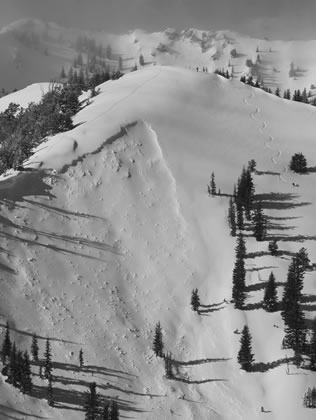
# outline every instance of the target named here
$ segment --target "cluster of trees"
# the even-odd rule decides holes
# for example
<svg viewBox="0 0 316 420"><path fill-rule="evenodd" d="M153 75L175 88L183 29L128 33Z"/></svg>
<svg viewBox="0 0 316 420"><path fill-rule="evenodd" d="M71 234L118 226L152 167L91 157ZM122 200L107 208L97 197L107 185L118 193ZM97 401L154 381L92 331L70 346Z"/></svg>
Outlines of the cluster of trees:
<svg viewBox="0 0 316 420"><path fill-rule="evenodd" d="M32 103L25 109L12 102L4 112L0 113L0 174L11 168L18 168L32 153L32 149L41 143L47 136L73 129L72 117L79 109L78 91L76 91L70 83L63 86L59 85L52 85L50 90L43 96L41 101L37 104Z"/></svg>
<svg viewBox="0 0 316 420"><path fill-rule="evenodd" d="M307 171L307 161L305 157L302 153L295 153L291 158L290 165L290 169L297 173L306 173Z"/></svg>
<svg viewBox="0 0 316 420"><path fill-rule="evenodd" d="M119 409L117 401L114 399L109 401L108 400L102 404L101 400L97 392L96 382L92 382L89 386L89 390L86 394L84 407L85 415L85 420L119 420Z"/></svg>
<svg viewBox="0 0 316 420"><path fill-rule="evenodd" d="M152 348L156 356L164 359L165 370L165 374L167 379L171 379L174 377L173 368L173 363L172 354L169 352L164 353L164 347L162 329L160 323L161 322L158 322L155 327L155 329Z"/></svg>
<svg viewBox="0 0 316 420"><path fill-rule="evenodd" d="M301 358L301 354L306 350L306 330L304 314L300 305L302 297L303 282L305 272L309 264L309 260L307 252L305 248L301 248L299 252L294 255L288 270L287 281L285 285L282 300L282 308L281 315L285 324L285 336L283 342L283 346L286 348L292 348L294 351L296 364L300 366Z"/></svg>
<svg viewBox="0 0 316 420"><path fill-rule="evenodd" d="M303 405L308 408L316 408L316 387L311 388L313 389L309 388L308 389L304 395L303 401Z"/></svg>
<svg viewBox="0 0 316 420"><path fill-rule="evenodd" d="M227 79L233 78L232 77L232 73L229 73L229 71L224 69L225 68L220 69L216 69L213 73L221 76Z"/></svg>
<svg viewBox="0 0 316 420"><path fill-rule="evenodd" d="M262 209L261 201L255 201L255 189L253 181L252 174L255 170L256 164L254 160L248 161L248 167L243 169L241 175L238 180L237 184L234 188L233 196L230 199L228 213L228 222L230 229L231 236L236 236L238 230L236 229L243 230L245 225L245 219L249 222L251 222L253 233L257 241L262 241L266 238L267 228L267 221Z"/></svg>
<svg viewBox="0 0 316 420"><path fill-rule="evenodd" d="M17 349L16 344L11 342L10 335L10 328L7 322L5 336L2 346L1 354L2 362L4 366L2 370L3 375L7 376L7 382L11 384L15 387L20 389L23 394L30 394L33 386L32 382L30 360L29 355L27 351L22 352L20 349Z"/></svg>

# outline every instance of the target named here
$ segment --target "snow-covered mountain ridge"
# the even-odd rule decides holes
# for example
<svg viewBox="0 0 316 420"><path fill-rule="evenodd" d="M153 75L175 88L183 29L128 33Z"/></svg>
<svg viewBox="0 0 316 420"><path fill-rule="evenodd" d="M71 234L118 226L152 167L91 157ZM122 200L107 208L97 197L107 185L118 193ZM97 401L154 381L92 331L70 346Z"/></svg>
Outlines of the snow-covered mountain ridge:
<svg viewBox="0 0 316 420"><path fill-rule="evenodd" d="M251 72L262 81L264 85L274 91L277 86L281 89L310 89L311 85L316 85L315 75L316 69L316 41L278 41L252 38L227 30L223 31L201 30L189 28L183 30L169 29L160 32L148 33L139 29L120 35L115 35L100 31L96 32L70 28L64 28L56 24L32 19L24 19L1 29L0 36L0 49L2 60L2 67L0 71L0 87L7 89L20 88L35 82L46 82L58 78L62 67L69 68L77 53L75 46L77 38L85 36L106 48L110 44L114 56L107 62L111 68L117 66L119 57L122 58L123 70L127 72L139 63L139 58L142 53L147 65L152 63L202 69L204 66L210 72L223 68L233 74L234 79L240 79L241 75ZM291 62L293 70L290 74Z"/></svg>
<svg viewBox="0 0 316 420"><path fill-rule="evenodd" d="M28 416L61 419L83 418L82 404L88 384L96 380L99 394L118 398L122 417L150 419L182 417L186 419L254 419L269 415L272 420L313 419L313 411L302 408L302 394L315 383L315 373L290 367L292 375L286 375L282 362L272 369L267 363L277 361L292 353L280 349L283 335L280 313L265 313L261 308L238 311L224 301L230 299L235 240L230 237L226 219L228 197L208 198L206 187L211 171L215 171L217 184L223 194L230 194L243 166L252 158L257 161L256 192L267 196L264 209L270 220L269 235L277 235L282 252L278 258L267 254L267 242L258 243L251 237L247 238L247 250L256 256L247 260L248 302L256 308L263 297L263 285L272 269L279 283L284 283L291 255L303 246L307 247L312 263L316 258L314 231L315 197L313 172L303 177L287 171L289 159L297 150L304 153L311 167L315 166L314 156L315 108L306 105L289 102L237 82L186 69L156 65L134 72L100 86L101 93L74 117L75 129L47 139L25 165L34 169L0 181L2 237L1 269L2 285L1 303L2 325L9 319L18 346L29 349L31 332L35 331L40 337L41 353L46 335L52 338L55 383L56 408L49 408L44 399L47 382L36 378L35 398L24 397L1 379L1 418ZM240 337L232 332L246 323L250 324L256 361L264 364L266 371L250 373L242 372L236 360ZM176 381L166 380L162 361L155 358L151 349L153 329L158 320L162 324L166 351L170 350L177 363ZM306 317L314 317L315 273L310 271L305 278ZM204 313L199 316L193 313L188 302L193 287L199 287ZM84 350L86 369L78 370L77 355L80 348ZM260 413L261 405L272 413Z"/></svg>

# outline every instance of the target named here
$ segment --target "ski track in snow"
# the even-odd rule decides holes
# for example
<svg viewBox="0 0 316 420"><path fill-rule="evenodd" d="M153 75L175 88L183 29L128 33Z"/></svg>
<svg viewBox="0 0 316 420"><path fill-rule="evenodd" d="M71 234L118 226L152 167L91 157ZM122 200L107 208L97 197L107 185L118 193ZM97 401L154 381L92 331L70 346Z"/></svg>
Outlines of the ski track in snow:
<svg viewBox="0 0 316 420"><path fill-rule="evenodd" d="M257 106L254 112L250 113L250 118L255 121L256 121L261 124L259 131L263 134L263 130L267 129L269 125L265 122L267 121L262 121L256 117L261 111L260 107ZM274 165L278 165L279 160L282 155L282 151L281 150L277 150L277 151L271 158L271 160ZM264 143L265 147L271 151L274 152L274 151L271 146L271 145L276 142L274 136L270 135L268 140ZM288 172L287 168L284 168L283 172L279 175L279 179L283 182L288 183L290 182L290 180L283 176ZM248 97L244 98L243 97L243 102L247 105L251 106L252 104L248 102L255 97L254 93L251 93Z"/></svg>

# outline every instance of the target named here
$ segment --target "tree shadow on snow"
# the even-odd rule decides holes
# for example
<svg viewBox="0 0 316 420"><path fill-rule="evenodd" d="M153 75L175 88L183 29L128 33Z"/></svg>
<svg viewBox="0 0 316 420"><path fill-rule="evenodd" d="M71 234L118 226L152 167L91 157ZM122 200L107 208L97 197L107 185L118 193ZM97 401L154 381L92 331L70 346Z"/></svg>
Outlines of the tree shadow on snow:
<svg viewBox="0 0 316 420"><path fill-rule="evenodd" d="M182 361L174 360L172 361L175 366L189 366L205 364L209 363L220 362L225 362L231 360L231 358L207 358L203 359L200 359L188 361Z"/></svg>
<svg viewBox="0 0 316 420"><path fill-rule="evenodd" d="M195 380L191 380L186 378L176 377L176 376L171 379L188 384L201 384L215 382L222 382L229 381L226 379L213 379Z"/></svg>
<svg viewBox="0 0 316 420"><path fill-rule="evenodd" d="M16 419L18 420L21 418L19 417L13 417L13 414L21 415L25 417L30 417L36 419L50 419L50 417L46 417L35 414L30 414L26 412L9 407L2 404L0 404L0 416L2 415L4 416L0 418Z"/></svg>
<svg viewBox="0 0 316 420"><path fill-rule="evenodd" d="M283 364L291 363L290 362L294 359L293 358L288 358L282 358L272 362L268 362L266 363L262 362L254 363L251 370L253 372L266 372L270 370L280 366Z"/></svg>

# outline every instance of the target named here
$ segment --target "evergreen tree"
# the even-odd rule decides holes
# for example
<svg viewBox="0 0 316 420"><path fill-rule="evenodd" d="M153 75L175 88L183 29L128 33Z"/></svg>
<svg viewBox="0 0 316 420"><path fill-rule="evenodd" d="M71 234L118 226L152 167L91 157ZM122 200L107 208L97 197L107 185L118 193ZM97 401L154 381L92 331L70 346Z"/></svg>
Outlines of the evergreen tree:
<svg viewBox="0 0 316 420"><path fill-rule="evenodd" d="M278 86L275 91L275 95L279 97L280 97L280 90Z"/></svg>
<svg viewBox="0 0 316 420"><path fill-rule="evenodd" d="M22 377L21 386L21 391L24 393L31 393L33 385L32 383L31 370L29 355L28 354L26 350L23 355Z"/></svg>
<svg viewBox="0 0 316 420"><path fill-rule="evenodd" d="M303 352L305 348L306 333L304 313L300 307L300 304L295 300L292 305L291 310L287 312L286 318L285 335L284 340L285 346L293 349L296 355L297 355Z"/></svg>
<svg viewBox="0 0 316 420"><path fill-rule="evenodd" d="M66 77L66 75L64 67L63 66L60 74L60 78L62 79L65 79Z"/></svg>
<svg viewBox="0 0 316 420"><path fill-rule="evenodd" d="M112 400L111 403L111 409L110 420L119 420L119 411L118 404L116 400Z"/></svg>
<svg viewBox="0 0 316 420"><path fill-rule="evenodd" d="M310 345L310 353L309 351L310 359L310 365L311 369L315 371L316 369L316 316L313 321L312 330L312 335Z"/></svg>
<svg viewBox="0 0 316 420"><path fill-rule="evenodd" d="M139 64L140 66L144 66L145 64L144 58L142 54L140 54L139 59Z"/></svg>
<svg viewBox="0 0 316 420"><path fill-rule="evenodd" d="M86 398L84 407L85 415L85 420L97 420L98 416L98 412L99 406L98 396L96 390L96 384L97 383L93 382L89 384L89 392L86 393Z"/></svg>
<svg viewBox="0 0 316 420"><path fill-rule="evenodd" d="M252 338L247 325L245 325L242 331L240 342L240 349L238 353L237 359L239 364L240 364L242 369L249 372L251 369L253 364L254 358L254 356L252 352L251 342Z"/></svg>
<svg viewBox="0 0 316 420"><path fill-rule="evenodd" d="M10 329L8 321L6 324L5 337L2 346L1 354L2 356L2 363L5 364L6 362L7 357L9 357L11 352L12 345L10 337Z"/></svg>
<svg viewBox="0 0 316 420"><path fill-rule="evenodd" d="M256 168L256 161L253 159L249 161L248 164L248 169L251 173L255 172Z"/></svg>
<svg viewBox="0 0 316 420"><path fill-rule="evenodd" d="M52 359L50 342L49 338L47 338L46 343L44 355L44 376L47 380L48 379L51 377L52 373Z"/></svg>
<svg viewBox="0 0 316 420"><path fill-rule="evenodd" d="M15 343L13 343L10 353L9 359L8 374L8 382L12 384L15 387L17 387L18 382L18 378L17 359L17 351Z"/></svg>
<svg viewBox="0 0 316 420"><path fill-rule="evenodd" d="M169 352L167 352L164 359L165 363L165 374L167 379L172 379L174 377L172 369L172 354Z"/></svg>
<svg viewBox="0 0 316 420"><path fill-rule="evenodd" d="M278 247L277 240L275 239L271 241L270 241L268 245L268 249L272 256L277 256L278 252Z"/></svg>
<svg viewBox="0 0 316 420"><path fill-rule="evenodd" d="M191 304L192 310L198 312L198 311L200 304L200 299L198 294L198 290L197 288L192 290L191 299Z"/></svg>
<svg viewBox="0 0 316 420"><path fill-rule="evenodd" d="M110 420L110 407L109 403L106 402L103 408L101 419L102 420Z"/></svg>
<svg viewBox="0 0 316 420"><path fill-rule="evenodd" d="M211 175L210 187L210 191L212 196L215 196L216 194L216 190L215 175L213 171Z"/></svg>
<svg viewBox="0 0 316 420"><path fill-rule="evenodd" d="M236 235L236 210L234 201L232 197L231 196L229 201L228 218L228 223L230 228L230 232L231 236L235 237Z"/></svg>
<svg viewBox="0 0 316 420"><path fill-rule="evenodd" d="M162 331L161 326L159 321L156 325L155 329L155 333L153 343L153 350L156 356L163 357L163 349L164 347L162 337Z"/></svg>
<svg viewBox="0 0 316 420"><path fill-rule="evenodd" d="M81 349L80 348L79 355L79 364L80 368L82 368L84 364L83 354L83 350Z"/></svg>
<svg viewBox="0 0 316 420"><path fill-rule="evenodd" d="M262 206L260 202L258 202L258 203L253 216L253 227L254 235L257 241L262 241L265 239L267 230L266 227L266 218L264 215L262 210Z"/></svg>
<svg viewBox="0 0 316 420"><path fill-rule="evenodd" d="M263 302L263 307L266 311L270 312L274 312L277 308L277 301L278 303L277 296L277 291L275 281L275 277L272 271L271 273L265 290Z"/></svg>
<svg viewBox="0 0 316 420"><path fill-rule="evenodd" d="M297 173L306 173L307 171L307 162L305 156L301 153L297 153L293 155L290 162L290 169Z"/></svg>
<svg viewBox="0 0 316 420"><path fill-rule="evenodd" d="M237 239L237 244L235 249L236 255L236 259L244 259L246 256L246 246L245 242L244 237L241 232L240 234L239 232Z"/></svg>
<svg viewBox="0 0 316 420"><path fill-rule="evenodd" d="M39 354L39 350L37 337L35 333L33 333L32 337L31 352L33 361L34 361L38 362L39 358L38 356Z"/></svg>
<svg viewBox="0 0 316 420"><path fill-rule="evenodd" d="M244 305L245 297L246 299L245 283L245 279L246 273L244 259L242 258L237 258L235 264L233 271L233 281L232 296L234 303L234 307L238 309L242 309Z"/></svg>
<svg viewBox="0 0 316 420"><path fill-rule="evenodd" d="M250 220L251 216L251 212L253 204L254 198L254 185L252 177L252 172L248 165L247 170L244 166L240 178L238 179L237 190L237 196L236 201L243 206L247 220Z"/></svg>
<svg viewBox="0 0 316 420"><path fill-rule="evenodd" d="M244 228L244 214L242 205L239 200L237 200L236 205L237 223L237 225L239 230L243 230Z"/></svg>
<svg viewBox="0 0 316 420"><path fill-rule="evenodd" d="M47 401L49 406L54 406L54 396L52 382L52 376L50 375L48 379L47 394Z"/></svg>

